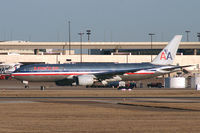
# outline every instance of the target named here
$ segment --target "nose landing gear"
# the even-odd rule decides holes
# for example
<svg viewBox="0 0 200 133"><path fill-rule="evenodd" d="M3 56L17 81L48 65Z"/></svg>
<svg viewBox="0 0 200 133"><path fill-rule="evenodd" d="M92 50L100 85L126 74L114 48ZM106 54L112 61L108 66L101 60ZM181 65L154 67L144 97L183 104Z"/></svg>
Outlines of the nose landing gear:
<svg viewBox="0 0 200 133"><path fill-rule="evenodd" d="M27 85L25 85L25 88L29 88L29 86Z"/></svg>
<svg viewBox="0 0 200 133"><path fill-rule="evenodd" d="M44 91L46 87L44 86L42 86L40 87L42 91Z"/></svg>
<svg viewBox="0 0 200 133"><path fill-rule="evenodd" d="M22 81L22 82L25 86L25 88L29 88L28 81Z"/></svg>

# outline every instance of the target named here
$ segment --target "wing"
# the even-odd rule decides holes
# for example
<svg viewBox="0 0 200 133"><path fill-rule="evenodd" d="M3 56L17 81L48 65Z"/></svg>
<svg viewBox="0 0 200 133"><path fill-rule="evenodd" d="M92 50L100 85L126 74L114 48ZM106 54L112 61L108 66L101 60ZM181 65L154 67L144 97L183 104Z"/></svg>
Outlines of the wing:
<svg viewBox="0 0 200 133"><path fill-rule="evenodd" d="M123 75L127 73L132 72L132 73L140 70L144 70L144 68L140 69L142 68L140 68L135 69L137 68L133 69L120 70L106 71L94 74L95 77L96 75L97 79L102 80L108 79L112 78L117 75ZM145 68L148 69L150 68Z"/></svg>
<svg viewBox="0 0 200 133"><path fill-rule="evenodd" d="M176 69L182 69L186 67L190 67L194 65L186 65L184 66L176 66L169 68L162 69L162 70L167 71L172 71Z"/></svg>

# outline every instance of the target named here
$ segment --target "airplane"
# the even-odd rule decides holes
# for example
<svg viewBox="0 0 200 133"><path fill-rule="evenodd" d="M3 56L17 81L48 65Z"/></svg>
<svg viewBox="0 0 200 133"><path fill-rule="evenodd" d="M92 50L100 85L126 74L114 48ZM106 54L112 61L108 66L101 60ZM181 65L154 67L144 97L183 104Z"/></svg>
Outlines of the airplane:
<svg viewBox="0 0 200 133"><path fill-rule="evenodd" d="M190 66L178 66L172 65L178 49L182 36L183 35L176 35L160 53L154 58L152 62L146 63L86 63L64 64L35 64L23 66L16 70L12 73L12 77L22 81L28 89L28 82L54 82L58 85L91 85L96 82L100 82L105 83L112 81L134 81L138 80L151 78L171 73L179 70L185 67L189 67ZM40 87L45 87L44 85Z"/></svg>
<svg viewBox="0 0 200 133"><path fill-rule="evenodd" d="M4 63L0 64L0 73L6 74L10 74L20 67L22 64L20 63Z"/></svg>
<svg viewBox="0 0 200 133"><path fill-rule="evenodd" d="M0 79L6 79L10 77L11 73L15 71L17 69L23 64L20 63L4 63L0 64Z"/></svg>

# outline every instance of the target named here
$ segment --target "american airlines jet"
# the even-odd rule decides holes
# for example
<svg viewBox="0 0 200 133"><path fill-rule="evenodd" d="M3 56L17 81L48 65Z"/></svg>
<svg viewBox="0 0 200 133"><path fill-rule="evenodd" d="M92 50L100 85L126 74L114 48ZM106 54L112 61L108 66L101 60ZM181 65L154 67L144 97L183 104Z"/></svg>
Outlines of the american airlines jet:
<svg viewBox="0 0 200 133"><path fill-rule="evenodd" d="M20 63L4 63L0 64L0 73L3 74L10 74L20 67L22 64Z"/></svg>
<svg viewBox="0 0 200 133"><path fill-rule="evenodd" d="M177 71L184 67L189 67L187 66L176 66L172 65L173 62L182 37L181 35L176 35L168 44L151 63L130 63L126 64L116 63L88 63L66 64L35 64L24 66L22 66L11 74L13 77L24 82L24 83L28 83L28 81L33 82L55 82L59 84L71 85L75 83L77 85L91 85L95 82L123 81L132 81L150 78L166 74Z"/></svg>

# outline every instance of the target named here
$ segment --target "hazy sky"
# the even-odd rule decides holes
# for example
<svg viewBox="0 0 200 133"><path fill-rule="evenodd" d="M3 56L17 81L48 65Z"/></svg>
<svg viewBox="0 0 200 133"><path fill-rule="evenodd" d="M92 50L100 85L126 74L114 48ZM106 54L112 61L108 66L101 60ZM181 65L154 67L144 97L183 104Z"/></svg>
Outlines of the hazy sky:
<svg viewBox="0 0 200 133"><path fill-rule="evenodd" d="M71 20L71 41L79 41L79 37L78 32L84 32L88 29L92 30L91 41L150 41L149 32L155 33L156 35L153 39L156 41L168 41L176 34L184 34L183 42L186 40L186 35L185 30L190 30L191 32L189 35L191 41L197 41L196 33L200 31L199 24L200 26L200 0L0 0L0 40L20 40L43 41L68 41L68 21ZM84 34L83 41L87 41L87 36Z"/></svg>

